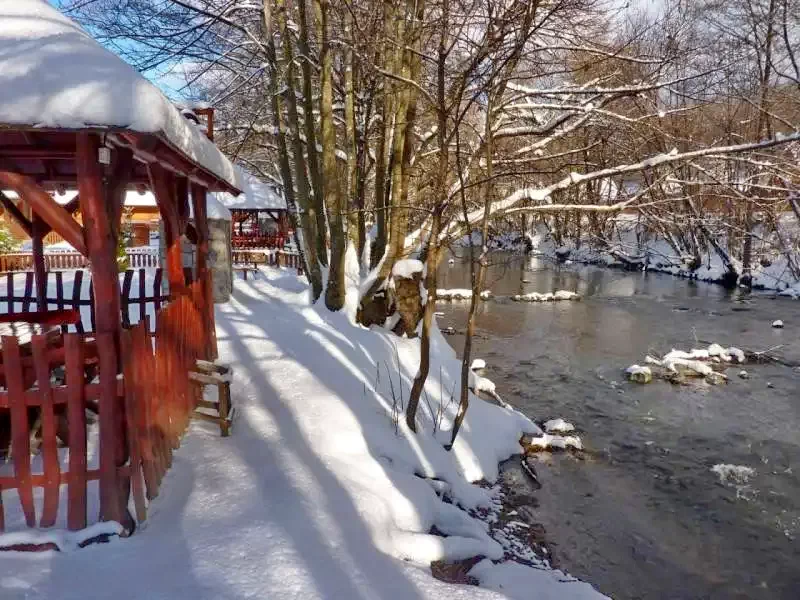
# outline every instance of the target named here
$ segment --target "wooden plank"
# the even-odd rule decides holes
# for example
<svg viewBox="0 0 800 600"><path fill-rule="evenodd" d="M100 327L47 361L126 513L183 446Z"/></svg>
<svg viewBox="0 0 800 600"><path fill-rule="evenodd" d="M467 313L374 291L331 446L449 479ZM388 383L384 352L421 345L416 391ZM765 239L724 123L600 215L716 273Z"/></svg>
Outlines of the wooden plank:
<svg viewBox="0 0 800 600"><path fill-rule="evenodd" d="M161 386L165 379L165 370L163 364L164 351L163 332L161 325L163 317L163 310L157 314L157 320L154 331L154 351L151 363L153 377L150 381L150 391L149 395L150 413L153 425L151 430L152 434L152 441L156 456L155 463L158 483L160 483L169 465L170 459L167 438L168 418L165 417L167 413L168 393L164 393Z"/></svg>
<svg viewBox="0 0 800 600"><path fill-rule="evenodd" d="M56 285L56 302L58 310L64 310L64 295L63 276L63 272L58 271L55 273Z"/></svg>
<svg viewBox="0 0 800 600"><path fill-rule="evenodd" d="M161 309L161 298L162 292L161 288L162 284L163 269L160 268L156 270L154 277L154 290L153 292L155 313L158 313Z"/></svg>
<svg viewBox="0 0 800 600"><path fill-rule="evenodd" d="M38 215L33 220L32 248L33 262L33 267L35 275L36 290L37 310L42 312L48 309L46 296L47 288L47 280L44 252L43 240L44 234L41 232L46 225Z"/></svg>
<svg viewBox="0 0 800 600"><path fill-rule="evenodd" d="M123 356L123 370L125 385L125 411L127 426L127 436L129 456L131 491L132 491L137 520L140 524L146 520L145 490L142 472L141 423L141 414L142 407L141 388L136 367L137 360L132 339L133 333L125 330L121 335L121 345ZM142 328L143 324L136 328Z"/></svg>
<svg viewBox="0 0 800 600"><path fill-rule="evenodd" d="M81 295L84 272L83 270L77 270L74 275L72 295L72 305L76 310L80 311L81 301ZM81 334L85 332L82 315L81 318L76 325L77 332Z"/></svg>
<svg viewBox="0 0 800 600"><path fill-rule="evenodd" d="M145 286L146 280L146 272L144 268L139 268L138 275L139 279L138 284L139 294L138 292L139 314L139 321L141 322L145 321L147 313L146 312L146 290Z"/></svg>
<svg viewBox="0 0 800 600"><path fill-rule="evenodd" d="M24 298L22 304L22 311L26 312L30 311L30 307L32 299L33 285L34 273L29 271L25 273L25 287Z"/></svg>
<svg viewBox="0 0 800 600"><path fill-rule="evenodd" d="M41 400L41 424L43 471L45 480L42 513L40 521L40 527L50 527L56 524L59 501L59 489L60 473L57 444L57 433L53 399L50 378L51 373L47 353L47 338L41 335L33 336L31 343L38 389Z"/></svg>
<svg viewBox="0 0 800 600"><path fill-rule="evenodd" d="M130 295L134 270L127 269L123 279L123 284L121 296L121 310L122 326L126 328L130 328L130 317L129 313Z"/></svg>
<svg viewBox="0 0 800 600"><path fill-rule="evenodd" d="M6 274L7 303L7 311L10 313L16 312L14 310L14 284L13 279L15 274L10 272Z"/></svg>
<svg viewBox="0 0 800 600"><path fill-rule="evenodd" d="M100 520L123 522L123 514L117 478L116 463L116 446L118 442L117 419L117 388L116 384L117 362L113 334L106 332L98 332L96 336L98 350L100 373L99 423L100 493Z"/></svg>
<svg viewBox="0 0 800 600"><path fill-rule="evenodd" d="M67 521L69 530L79 530L85 528L87 523L87 453L85 400L84 343L80 334L68 334L63 338L66 352L66 380L68 399L67 413L69 432L68 436L69 458L68 509Z"/></svg>
<svg viewBox="0 0 800 600"><path fill-rule="evenodd" d="M153 398L153 349L151 340L149 336L149 318L145 318L132 332L132 339L134 350L132 354L136 381L139 386L139 416L138 427L140 436L142 463L142 468L147 490L147 498L151 500L157 496L159 488L154 445L154 426L152 418L151 398Z"/></svg>
<svg viewBox="0 0 800 600"><path fill-rule="evenodd" d="M19 345L17 339L12 337L3 336L1 341L6 383L10 401L12 450L13 455L14 473L18 488L18 494L27 526L36 527L36 520L31 477L29 425L27 411L24 401L25 385L24 387Z"/></svg>
<svg viewBox="0 0 800 600"><path fill-rule="evenodd" d="M90 318L90 332L97 332L97 325L96 302L94 284L94 278L92 278L89 284Z"/></svg>

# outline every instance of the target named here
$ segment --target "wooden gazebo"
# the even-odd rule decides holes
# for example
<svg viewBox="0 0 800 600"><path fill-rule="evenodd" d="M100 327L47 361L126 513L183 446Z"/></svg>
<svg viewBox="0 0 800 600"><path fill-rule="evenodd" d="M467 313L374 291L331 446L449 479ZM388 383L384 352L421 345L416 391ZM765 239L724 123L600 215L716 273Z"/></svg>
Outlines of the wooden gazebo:
<svg viewBox="0 0 800 600"><path fill-rule="evenodd" d="M62 503L70 530L86 527L87 482L99 478L100 520L120 522L129 532L133 524L126 508L131 493L141 521L147 496L153 498L194 405L186 372L196 360L215 357L213 304L207 266L206 192L239 193L236 169L194 125L186 121L159 90L44 0L16 0L0 3L0 190L12 190L33 210L30 220L2 193L0 202L32 238L38 311L48 311L42 240L49 232L56 232L89 260L94 301L94 330L88 338L69 333L53 337L36 334L31 340L2 337L0 410L10 414L13 475L0 473L0 491L15 490L28 528L37 526L33 488L44 487L44 502L39 527L53 526ZM125 191L143 186L154 192L164 227L167 249L165 275L169 280L170 302L155 315L155 328L144 321L131 330L123 329L120 308L120 286L116 254ZM99 413L99 464L96 472L87 465L84 408L94 405ZM191 201L194 215L193 236L197 243L195 282L187 282L181 260L181 236L187 229ZM44 475L31 475L29 416L31 408L40 411ZM69 429L60 445L69 448L69 472L60 471L56 432L62 417ZM50 195L62 188L78 189L78 197L64 207ZM64 384L50 383L59 367L67 372ZM4 499L0 496L0 534L4 529ZM67 500L58 489L68 484ZM79 208L82 224L72 217ZM38 320L51 323L58 315Z"/></svg>
<svg viewBox="0 0 800 600"><path fill-rule="evenodd" d="M232 230L232 245L234 250L259 249L282 249L292 234L291 224L285 199L275 188L246 171L236 167L242 187L242 193L237 196L229 193L218 194L217 199L231 212Z"/></svg>

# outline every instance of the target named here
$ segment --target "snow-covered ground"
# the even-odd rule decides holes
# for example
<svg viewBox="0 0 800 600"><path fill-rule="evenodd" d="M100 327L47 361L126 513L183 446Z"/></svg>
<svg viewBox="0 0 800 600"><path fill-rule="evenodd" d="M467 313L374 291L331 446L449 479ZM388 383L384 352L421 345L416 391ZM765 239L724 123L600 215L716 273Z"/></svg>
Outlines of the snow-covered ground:
<svg viewBox="0 0 800 600"><path fill-rule="evenodd" d="M0 560L0 595L3 599L42 598L192 599L245 598L403 599L526 598L571 600L602 597L588 585L571 579L560 572L503 561L503 546L488 536L486 525L459 509L491 506L493 492L469 482L498 477L498 462L521 450L518 441L523 432L539 434L538 427L520 413L473 398L453 452L444 451L456 405L449 399L459 376L460 361L438 332L433 339L431 375L419 413L417 435L406 429L402 413L418 362L418 340L401 339L383 330L368 330L350 323L344 311L334 314L308 305L306 284L287 271L269 270L255 280L239 281L232 301L218 309L217 322L221 359L232 364L236 375L231 389L237 413L231 438L221 438L213 425L193 423L150 510L147 525L130 538L66 553L7 553ZM488 589L444 583L431 577L430 561L451 561L474 556L487 557L469 573ZM429 534L433 527L447 537Z"/></svg>

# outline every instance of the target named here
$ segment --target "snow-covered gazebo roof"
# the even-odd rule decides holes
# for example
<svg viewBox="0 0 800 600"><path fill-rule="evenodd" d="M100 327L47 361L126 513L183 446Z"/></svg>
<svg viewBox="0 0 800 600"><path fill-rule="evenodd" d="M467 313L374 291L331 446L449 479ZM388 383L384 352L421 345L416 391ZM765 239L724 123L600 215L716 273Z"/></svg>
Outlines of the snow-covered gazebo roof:
<svg viewBox="0 0 800 600"><path fill-rule="evenodd" d="M282 194L277 193L273 187L237 165L233 165L238 173L238 180L241 184L242 193L237 196L227 193L215 193L217 200L228 209L235 210L287 210L286 201Z"/></svg>
<svg viewBox="0 0 800 600"><path fill-rule="evenodd" d="M159 89L117 56L100 45L76 24L44 0L7 0L0 3L0 146L24 146L24 140L5 130L29 129L34 137L40 132L93 129L106 134L111 144L133 148L139 160L168 162L170 168L192 178L201 179L210 187L235 192L241 189L237 169L192 123L188 122ZM51 144L54 149L63 140L53 137ZM148 134L147 140L136 134Z"/></svg>

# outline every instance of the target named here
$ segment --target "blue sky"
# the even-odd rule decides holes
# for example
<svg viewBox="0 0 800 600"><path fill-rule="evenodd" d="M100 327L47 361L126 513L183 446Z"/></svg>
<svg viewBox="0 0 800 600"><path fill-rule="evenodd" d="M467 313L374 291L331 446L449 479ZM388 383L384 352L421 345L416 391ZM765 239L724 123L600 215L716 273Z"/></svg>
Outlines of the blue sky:
<svg viewBox="0 0 800 600"><path fill-rule="evenodd" d="M166 73L146 72L142 74L157 86L169 97L174 100L180 100L185 99L183 95L177 91L186 83L179 75L172 73ZM63 4L63 0L46 0L52 5L60 9Z"/></svg>

